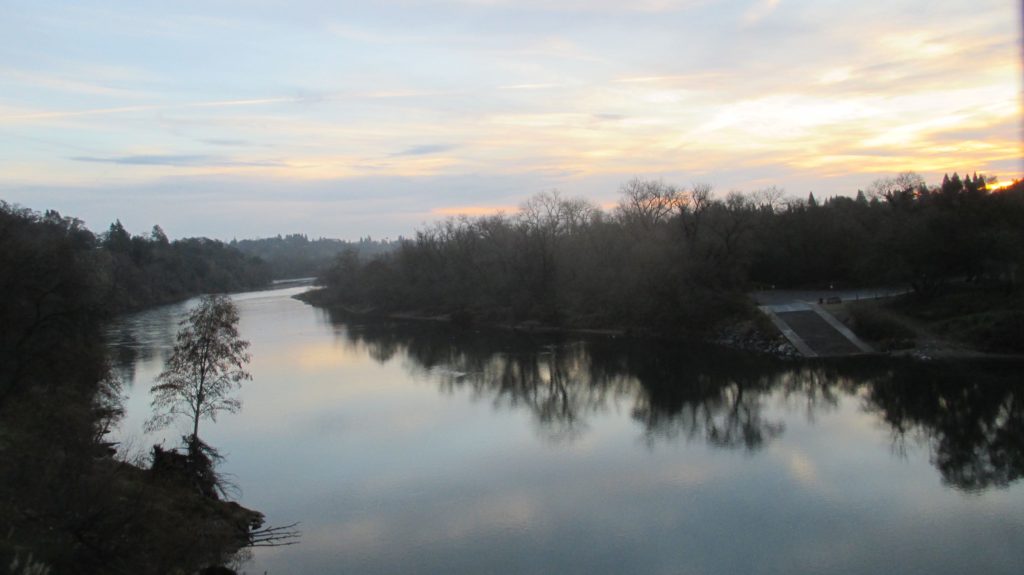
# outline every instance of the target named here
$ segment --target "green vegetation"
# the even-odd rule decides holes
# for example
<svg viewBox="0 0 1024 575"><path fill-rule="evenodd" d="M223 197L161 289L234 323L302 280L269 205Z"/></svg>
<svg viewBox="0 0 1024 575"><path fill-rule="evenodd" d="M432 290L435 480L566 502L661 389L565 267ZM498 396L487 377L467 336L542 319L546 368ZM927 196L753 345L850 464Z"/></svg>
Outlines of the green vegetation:
<svg viewBox="0 0 1024 575"><path fill-rule="evenodd" d="M98 238L77 221L50 211L43 215L0 202L0 376L0 566L20 565L21 572L82 573L188 573L226 561L234 552L258 539L262 515L202 492L192 483L158 468L144 469L119 459L103 438L122 414L119 384L111 374L103 333L104 323L114 313L209 291L255 287L266 280L259 264L220 243L202 239L171 242L156 227L151 238L130 237L118 223ZM207 452L182 456L195 462Z"/></svg>
<svg viewBox="0 0 1024 575"><path fill-rule="evenodd" d="M571 327L627 328L669 335L703 336L753 313L743 294L753 288L908 285L925 307L955 282L991 286L1017 294L1017 272L1024 259L1024 184L989 193L984 176L946 178L940 187L928 188L920 177L909 173L877 181L867 193L826 199L786 200L777 188L713 199L709 185L681 189L656 181L634 180L622 185L619 205L607 213L586 201L544 192L526 202L516 214L445 220L418 232L414 238L401 241L396 250L366 262L351 252L342 254L321 278L328 289L309 298L319 304L363 312L444 316L464 322L533 323ZM859 321L895 346L905 345L909 335L896 326L864 311ZM1009 315L995 322L981 339L1015 333L1019 315Z"/></svg>

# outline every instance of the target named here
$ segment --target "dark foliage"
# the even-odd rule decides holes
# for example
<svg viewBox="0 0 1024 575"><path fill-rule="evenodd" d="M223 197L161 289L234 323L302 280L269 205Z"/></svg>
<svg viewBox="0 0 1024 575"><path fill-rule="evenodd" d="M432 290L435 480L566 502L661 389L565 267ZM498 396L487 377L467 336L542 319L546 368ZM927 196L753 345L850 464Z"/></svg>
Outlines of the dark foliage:
<svg viewBox="0 0 1024 575"><path fill-rule="evenodd" d="M937 333L975 348L992 352L1015 353L1024 352L1024 291L1009 283L986 283L979 285L963 284L948 286L939 294L928 299L914 298L903 298L895 303L894 308L920 321Z"/></svg>
<svg viewBox="0 0 1024 575"><path fill-rule="evenodd" d="M908 173L876 182L867 195L860 191L855 199L840 197L785 201L777 188L713 199L707 185L680 190L656 181L633 180L621 187L622 199L614 213L604 213L584 200L545 193L528 200L516 214L445 220L418 232L414 238L401 241L396 250L367 261L351 250L341 254L321 279L326 284L325 303L360 311L446 315L465 325L474 321L518 323L531 321L552 325L631 328L666 334L702 334L725 321L750 313L742 294L749 288L906 285L922 298L934 297L954 281L997 285L1016 291L1024 248L1024 183L990 193L982 176L954 177L939 188L928 188L918 176ZM1020 322L1010 317L998 329L1012 332Z"/></svg>
<svg viewBox="0 0 1024 575"><path fill-rule="evenodd" d="M418 232L414 239L402 241L396 251L365 262L349 251L341 255L322 278L334 303L361 310L452 315L465 324L474 320L503 323L531 322L578 327L615 327L674 333L700 333L714 327L723 318L750 313L740 289L748 247L747 204L694 202L691 193L684 194L658 184L636 186L630 191L637 196L623 203L616 215L609 216L582 199L564 199L556 193L544 193L529 200L516 215L450 219Z"/></svg>
<svg viewBox="0 0 1024 575"><path fill-rule="evenodd" d="M931 297L942 291L952 281L999 283L1015 289L1017 271L1024 258L1024 185L1019 184L996 192L987 192L984 177L974 176L961 183L958 177L939 188L928 188L918 176L907 173L894 178L876 181L868 195L859 192L857 199L835 196L818 205L796 202L765 215L756 227L750 279L754 284L793 287L888 285L908 285L919 297Z"/></svg>
<svg viewBox="0 0 1024 575"><path fill-rule="evenodd" d="M131 237L118 222L98 238L78 221L51 211L41 214L0 202L0 417L0 565L27 565L57 573L147 573L190 572L221 561L248 542L248 533L260 514L175 486L149 481L141 469L112 459L110 446L102 439L121 413L119 383L111 376L103 332L104 321L116 312L206 292L255 287L267 280L260 264L218 242L200 239L170 242L157 227L150 238Z"/></svg>
<svg viewBox="0 0 1024 575"><path fill-rule="evenodd" d="M108 231L97 238L101 263L106 273L111 293L108 300L115 311L133 310L148 306L176 301L201 293L220 293L246 290L262 286L270 282L270 273L265 263L255 256L248 256L222 242L205 238L189 238L169 242L159 226L155 226L150 236L132 236L116 221Z"/></svg>
<svg viewBox="0 0 1024 575"><path fill-rule="evenodd" d="M1019 382L1020 366L1012 363L990 365L956 364L923 365L908 373L896 373L869 388L866 396L867 406L879 413L891 428L897 445L922 432L931 445L933 462L940 471L944 482L965 490L979 490L992 487L1006 487L1024 476L1024 409Z"/></svg>
<svg viewBox="0 0 1024 575"><path fill-rule="evenodd" d="M223 459L217 451L194 435L183 437L184 452L163 449L160 445L154 445L152 451L152 460L149 472L154 479L167 482L191 490L204 497L218 499L225 494L227 487L224 481L216 472L216 464Z"/></svg>

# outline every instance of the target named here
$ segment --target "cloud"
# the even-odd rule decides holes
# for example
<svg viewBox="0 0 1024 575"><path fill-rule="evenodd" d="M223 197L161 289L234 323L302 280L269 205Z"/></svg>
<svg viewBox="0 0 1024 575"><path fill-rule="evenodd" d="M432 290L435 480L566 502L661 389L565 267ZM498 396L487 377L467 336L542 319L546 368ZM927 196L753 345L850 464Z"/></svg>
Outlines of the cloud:
<svg viewBox="0 0 1024 575"><path fill-rule="evenodd" d="M0 73L5 79L5 83L25 85L60 92L65 92L73 94L95 96L124 97L133 98L143 96L150 96L145 92L115 87L94 79L84 79L77 77L69 77L64 75L22 70L16 68L0 67Z"/></svg>
<svg viewBox="0 0 1024 575"><path fill-rule="evenodd" d="M495 215L500 213L509 214L517 212L519 208L509 205L500 206L482 205L469 205L465 206L452 206L435 208L431 210L431 213L438 216L467 216L471 217Z"/></svg>
<svg viewBox="0 0 1024 575"><path fill-rule="evenodd" d="M241 139L219 138L210 138L206 139L200 139L201 142L212 145L223 146L246 146L253 145L249 141Z"/></svg>
<svg viewBox="0 0 1024 575"><path fill-rule="evenodd" d="M681 12L710 3L713 0L636 0L626 3L615 0L564 0L560 2L551 2L547 0L460 0L460 3L473 6L506 7L553 12L580 13L606 13L635 12L659 14L669 12Z"/></svg>
<svg viewBox="0 0 1024 575"><path fill-rule="evenodd" d="M58 119L83 116L91 116L194 108L211 108L256 106L283 103L296 103L313 101L308 97L276 97L274 98L242 99L232 99L197 102L134 105L97 108L80 110L65 110L23 111L4 115L0 115L0 123L40 120Z"/></svg>
<svg viewBox="0 0 1024 575"><path fill-rule="evenodd" d="M753 4L743 15L743 22L748 25L756 24L768 16L776 10L780 4L780 0L757 0Z"/></svg>
<svg viewBox="0 0 1024 575"><path fill-rule="evenodd" d="M7 28L8 57L0 66L0 126L5 142L0 191L36 207L53 198L61 211L104 218L143 206L122 199L145 189L153 194L147 209L196 233L276 234L284 217L291 228L328 235L407 232L447 211L515 205L536 192L553 188L610 202L618 185L635 174L676 182L709 181L724 191L776 184L797 192L850 193L883 173L916 169L932 182L937 172L977 168L1006 177L1019 174L1020 58L1015 12L1000 0L851 3L837 19L834 5L809 0L671 1L569 0L555 4L541 0L391 0L346 7L258 2L241 14L220 2L185 11L155 9L147 4L103 12L92 6L56 11L26 4ZM195 196L215 198L229 224L195 212ZM82 185L119 197L101 204L80 202ZM38 186L65 189L44 197ZM163 198L190 199L168 208Z"/></svg>
<svg viewBox="0 0 1024 575"><path fill-rule="evenodd" d="M504 90L545 90L558 88L566 86L566 84L554 83L525 83L519 84L501 86L499 89Z"/></svg>
<svg viewBox="0 0 1024 575"><path fill-rule="evenodd" d="M696 85L705 84L719 80L728 75L721 71L706 71L701 73L669 75L647 76L632 76L613 79L613 82L624 84L654 84L670 86L675 85Z"/></svg>
<svg viewBox="0 0 1024 575"><path fill-rule="evenodd" d="M192 155L186 154L182 155L164 154L145 154L135 155L110 157L78 156L69 158L81 162L104 163L138 166L204 167L246 166L255 167L282 167L286 165L281 162L275 161L244 161L212 155Z"/></svg>
<svg viewBox="0 0 1024 575"><path fill-rule="evenodd" d="M412 146L392 155L395 156L415 156L436 154L454 149L455 146L444 144L427 144L425 145Z"/></svg>

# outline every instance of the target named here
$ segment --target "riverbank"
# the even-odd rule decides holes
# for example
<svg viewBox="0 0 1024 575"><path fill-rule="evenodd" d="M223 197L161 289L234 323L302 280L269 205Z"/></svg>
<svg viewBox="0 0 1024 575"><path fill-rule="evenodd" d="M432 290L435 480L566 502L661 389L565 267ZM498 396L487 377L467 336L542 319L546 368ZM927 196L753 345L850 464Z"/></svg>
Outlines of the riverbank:
<svg viewBox="0 0 1024 575"><path fill-rule="evenodd" d="M212 471L195 466L184 454L161 450L163 461L187 462L183 465L159 466L146 460L124 461L102 437L88 432L84 405L63 393L60 398L17 398L0 407L0 553L0 565L19 565L11 573L193 573L205 568L229 564L238 553L250 545L263 523L263 514L212 494L201 492L197 484Z"/></svg>
<svg viewBox="0 0 1024 575"><path fill-rule="evenodd" d="M241 322L260 360L253 362L253 384L244 387L244 410L211 426L209 439L230 455L225 470L237 474L246 491L242 503L267 512L268 522L302 520L303 540L296 546L253 551L253 559L237 572L305 575L331 573L587 571L597 573L615 569L605 553L579 542L596 542L645 572L691 560L701 549L712 551L696 570L720 560L728 572L734 546L714 547L714 534L685 550L674 544L696 534L716 533L745 533L751 515L766 519L749 534L753 546L780 521L771 514L814 503L819 508L784 534L800 546L821 536L820 524L845 524L868 558L877 556L879 540L892 547L886 553L915 553L921 540L961 541L945 532L952 525L974 532L997 528L1018 514L1019 481L1007 488L1000 478L1015 477L1016 459L994 457L1021 418L1012 411L1016 365L985 366L975 362L923 362L875 357L786 362L717 347L624 337L534 335L476 327L461 330L437 321L345 320L291 298L299 289L239 300ZM852 489L842 501L818 497L820 485L793 471L790 453L802 454L830 485L871 484L872 491ZM894 525L903 517L941 512L913 524L929 532L873 531L857 523L873 512L871 525ZM138 382L156 375L153 354L143 351L132 365ZM162 319L161 334L144 344L155 350L177 329L172 317ZM915 443L904 458L889 447L897 430ZM772 550L747 561L752 566L781 559ZM667 500L706 502L700 509L665 506ZM1016 542L999 540L994 556L1018 549ZM845 565L855 572L878 570L878 562ZM946 552L952 558L975 547L973 540ZM692 469L717 470L714 478L679 473ZM906 484L921 485L921 497L906 498ZM920 568L934 567L934 553L921 560ZM144 400L149 391L136 384L133 393ZM623 542L623 516L633 534ZM834 544L834 534L825 533L820 545ZM148 415L145 400L130 404ZM907 554L897 561L918 568ZM986 573L1011 572L986 566Z"/></svg>
<svg viewBox="0 0 1024 575"><path fill-rule="evenodd" d="M880 351L899 356L909 356L921 359L1024 359L1024 296L1003 286L995 287L960 284L948 286L941 294L928 298L907 294L879 300L845 301L824 306L832 313Z"/></svg>
<svg viewBox="0 0 1024 575"><path fill-rule="evenodd" d="M1019 348L1024 339L1024 307L1018 294L999 289L956 286L943 295L923 300L906 291L893 288L842 292L843 297L820 298L823 307L880 353L926 360L935 359L1024 359L1024 349ZM516 322L466 314L423 313L414 311L382 312L376 308L343 306L332 300L327 289L315 289L293 296L304 303L357 317L376 317L400 320L445 322L464 326L479 325L500 329L538 333L572 333L676 339L694 339L734 349L786 358L800 357L800 353L763 314L752 314L748 317L735 318L700 338L681 338L667 337L650 329L632 327L553 325L534 320ZM755 301L790 296L780 291L754 293Z"/></svg>
<svg viewBox="0 0 1024 575"><path fill-rule="evenodd" d="M697 340L737 350L769 355L786 359L798 357L799 352L771 323L765 316L754 311L747 317L738 317L726 322L703 337L671 337L657 332L650 328L605 326L553 325L536 320L512 321L491 317L456 313L446 314L415 312L417 311L383 312L373 307L353 307L339 304L330 297L329 290L322 288L303 292L292 297L310 305L354 317L371 317L410 321L444 322L465 327L477 325L498 329L532 333L567 333L664 339Z"/></svg>

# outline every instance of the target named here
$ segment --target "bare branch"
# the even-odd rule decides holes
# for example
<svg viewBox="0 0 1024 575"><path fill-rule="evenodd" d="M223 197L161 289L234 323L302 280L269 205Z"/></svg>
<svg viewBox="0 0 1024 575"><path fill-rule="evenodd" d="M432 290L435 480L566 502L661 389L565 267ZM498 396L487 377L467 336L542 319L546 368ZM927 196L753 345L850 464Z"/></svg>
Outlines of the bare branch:
<svg viewBox="0 0 1024 575"><path fill-rule="evenodd" d="M301 532L294 528L300 523L296 522L291 524L277 527L268 527L249 532L249 547L273 547L293 545L299 543L298 539L301 537Z"/></svg>

